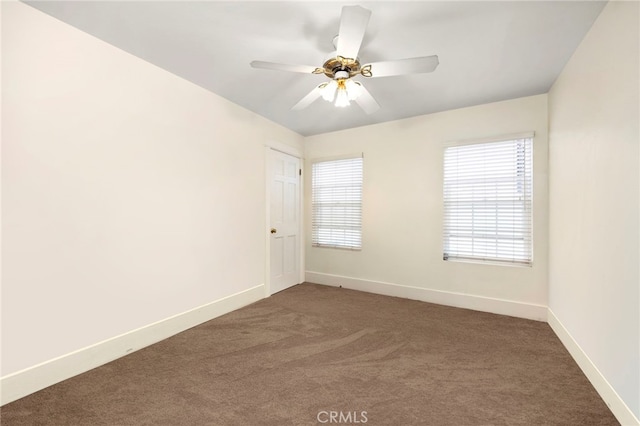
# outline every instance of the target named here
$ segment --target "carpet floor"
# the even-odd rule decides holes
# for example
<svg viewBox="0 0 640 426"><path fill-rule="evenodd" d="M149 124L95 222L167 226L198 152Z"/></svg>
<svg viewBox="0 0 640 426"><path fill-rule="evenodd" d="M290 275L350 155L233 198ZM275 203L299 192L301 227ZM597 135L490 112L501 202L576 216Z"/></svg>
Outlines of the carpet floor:
<svg viewBox="0 0 640 426"><path fill-rule="evenodd" d="M305 283L203 324L141 350L2 407L0 411L2 425L294 425L323 424L424 425L615 425L615 418L546 323Z"/></svg>

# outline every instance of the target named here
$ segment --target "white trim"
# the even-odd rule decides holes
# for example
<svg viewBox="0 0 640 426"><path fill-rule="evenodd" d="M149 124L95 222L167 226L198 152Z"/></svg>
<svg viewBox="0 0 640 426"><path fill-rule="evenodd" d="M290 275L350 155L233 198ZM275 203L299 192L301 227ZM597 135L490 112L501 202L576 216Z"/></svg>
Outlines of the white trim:
<svg viewBox="0 0 640 426"><path fill-rule="evenodd" d="M264 144L265 147L273 149L293 156L302 159L303 157L303 151L298 148L281 142L275 141L266 141Z"/></svg>
<svg viewBox="0 0 640 426"><path fill-rule="evenodd" d="M299 240L300 244L299 251L299 275L298 279L299 283L303 283L305 280L306 241L305 226L305 190L306 178L305 174L306 170L306 163L304 158L300 157L300 165L301 173L299 185Z"/></svg>
<svg viewBox="0 0 640 426"><path fill-rule="evenodd" d="M565 327L555 315L549 307L547 322L573 358L619 422L624 426L640 425L640 421L613 388Z"/></svg>
<svg viewBox="0 0 640 426"><path fill-rule="evenodd" d="M264 297L269 297L271 293L270 266L271 262L271 242L270 233L271 223L270 213L271 209L270 205L271 201L271 181L272 169L271 152L273 148L266 144L265 145L265 205L265 274L264 279L265 285L264 289L265 293Z"/></svg>
<svg viewBox="0 0 640 426"><path fill-rule="evenodd" d="M443 147L459 146L466 145L486 143L506 141L521 139L525 139L529 138L534 139L535 137L535 132L533 131L528 132L508 134L478 138L462 140L452 140L443 142Z"/></svg>
<svg viewBox="0 0 640 426"><path fill-rule="evenodd" d="M310 159L310 163L312 164L320 162L333 161L350 159L359 158L364 158L364 153L362 152L357 152L359 153L345 154L341 155L329 156L322 157Z"/></svg>
<svg viewBox="0 0 640 426"><path fill-rule="evenodd" d="M460 293L437 290L354 278L310 271L306 271L306 281L325 285L336 286L378 294L411 299L444 305L529 319L540 321L545 321L547 317L547 306L507 300Z"/></svg>
<svg viewBox="0 0 640 426"><path fill-rule="evenodd" d="M235 310L264 298L264 284L259 285L215 301L95 344L0 378L0 405L6 404L52 385L107 363L217 317Z"/></svg>

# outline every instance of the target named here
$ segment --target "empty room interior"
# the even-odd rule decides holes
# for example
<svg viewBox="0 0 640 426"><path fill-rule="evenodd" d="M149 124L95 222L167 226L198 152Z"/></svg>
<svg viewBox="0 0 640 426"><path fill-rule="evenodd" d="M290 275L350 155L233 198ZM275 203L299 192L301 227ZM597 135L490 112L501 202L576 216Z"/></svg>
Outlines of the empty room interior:
<svg viewBox="0 0 640 426"><path fill-rule="evenodd" d="M571 1L255 2L1 1L1 298L0 419L5 425L360 424L408 425L605 424L640 425L640 3L633 1Z"/></svg>

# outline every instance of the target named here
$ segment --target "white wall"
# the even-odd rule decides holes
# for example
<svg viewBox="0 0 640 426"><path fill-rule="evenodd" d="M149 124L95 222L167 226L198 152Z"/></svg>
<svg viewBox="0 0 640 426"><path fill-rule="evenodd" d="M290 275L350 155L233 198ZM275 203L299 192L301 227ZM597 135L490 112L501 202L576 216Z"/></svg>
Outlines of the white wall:
<svg viewBox="0 0 640 426"><path fill-rule="evenodd" d="M365 290L539 319L546 319L547 286L547 96L530 97L450 111L310 137L305 141L305 157L308 162L316 158L364 152L363 246L361 252L310 247L310 173L307 173L306 187L307 203L306 256L307 280L337 285L343 284ZM517 267L442 261L443 173L443 142L525 132L535 131L534 152L534 267Z"/></svg>
<svg viewBox="0 0 640 426"><path fill-rule="evenodd" d="M549 92L550 158L550 258L549 275L550 285L549 306L551 311L636 417L640 419L640 279L638 267L640 261L639 156L640 133L639 126L639 3L613 1L607 5Z"/></svg>
<svg viewBox="0 0 640 426"><path fill-rule="evenodd" d="M171 74L107 44L22 3L2 2L3 49L2 138L2 230L3 242L2 309L2 376L265 283L265 182L263 142L278 141L302 149L302 137Z"/></svg>
<svg viewBox="0 0 640 426"><path fill-rule="evenodd" d="M3 376L264 283L265 228L264 141L277 141L301 149L302 138L217 96L20 3L2 2L2 255L2 372ZM640 418L640 303L639 284L640 164L638 117L638 3L612 2L607 6L549 94L550 144L550 230L547 220L547 95L543 95L452 111L306 138L307 159L359 152L365 153L365 205L363 251L354 252L306 247L308 275L332 283L349 283L371 290L535 318L547 304L547 270L550 283L548 306L634 414ZM536 131L534 155L534 267L506 267L442 261L442 142L529 131ZM547 268L547 232L549 231L551 263Z"/></svg>

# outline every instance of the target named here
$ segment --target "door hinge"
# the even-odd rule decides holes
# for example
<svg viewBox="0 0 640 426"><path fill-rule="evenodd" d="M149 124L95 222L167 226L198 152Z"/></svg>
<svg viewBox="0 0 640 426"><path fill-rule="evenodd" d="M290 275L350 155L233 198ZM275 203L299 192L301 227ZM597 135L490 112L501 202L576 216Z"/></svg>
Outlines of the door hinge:
<svg viewBox="0 0 640 426"><path fill-rule="evenodd" d="M303 175L302 174L302 169L299 169L299 176Z"/></svg>

